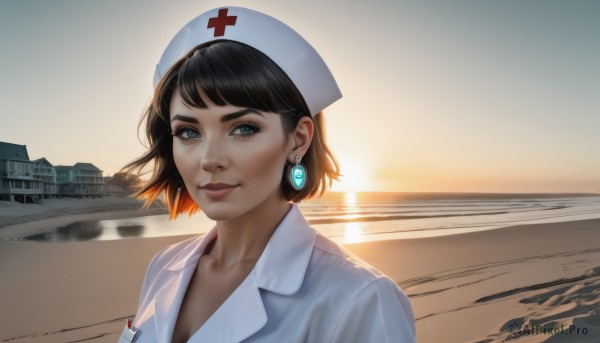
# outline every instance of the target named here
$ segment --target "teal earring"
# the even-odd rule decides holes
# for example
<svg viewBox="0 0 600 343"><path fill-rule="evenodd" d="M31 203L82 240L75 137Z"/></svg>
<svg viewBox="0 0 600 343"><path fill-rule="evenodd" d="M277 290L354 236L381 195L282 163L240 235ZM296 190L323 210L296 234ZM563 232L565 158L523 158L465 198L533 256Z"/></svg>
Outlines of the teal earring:
<svg viewBox="0 0 600 343"><path fill-rule="evenodd" d="M287 177L292 187L296 190L301 190L305 187L307 180L307 174L306 169L302 163L301 165L301 158L297 155L295 158L295 164L288 167L288 173Z"/></svg>

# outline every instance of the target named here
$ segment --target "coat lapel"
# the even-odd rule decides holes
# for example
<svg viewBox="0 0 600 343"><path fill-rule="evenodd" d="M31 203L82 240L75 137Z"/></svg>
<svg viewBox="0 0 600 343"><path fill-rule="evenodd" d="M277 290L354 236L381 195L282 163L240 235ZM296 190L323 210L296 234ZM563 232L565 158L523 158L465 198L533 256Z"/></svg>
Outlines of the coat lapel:
<svg viewBox="0 0 600 343"><path fill-rule="evenodd" d="M316 233L305 220L297 205L293 204L290 209L273 234L254 268L240 285L221 306L187 342L191 343L210 342L230 343L243 341L259 331L269 321L263 302L261 289L275 293L286 295L294 294L300 289L314 245Z"/></svg>
<svg viewBox="0 0 600 343"><path fill-rule="evenodd" d="M246 278L221 306L217 310L190 339L188 342L192 343L201 342L212 342L227 343L240 342L260 330L267 323L267 317L266 313L259 290L252 271Z"/></svg>
<svg viewBox="0 0 600 343"><path fill-rule="evenodd" d="M199 259L208 244L217 234L216 228L214 228L185 248L170 261L165 267L161 275L163 286L156 294L154 303L155 317L155 326L157 337L157 341L166 343L171 341L174 328L184 296Z"/></svg>
<svg viewBox="0 0 600 343"><path fill-rule="evenodd" d="M157 293L155 300L155 323L158 342L170 342L178 315L180 307L188 285L195 268L195 265L189 265L177 272L169 271L169 279L165 282L165 286Z"/></svg>
<svg viewBox="0 0 600 343"><path fill-rule="evenodd" d="M254 269L258 287L278 294L287 295L295 294L300 288L303 282L316 239L316 232L306 221L297 204L293 204L290 210L273 234Z"/></svg>
<svg viewBox="0 0 600 343"><path fill-rule="evenodd" d="M217 310L189 340L190 343L209 342L217 342L226 343L241 342L260 330L269 320L262 300L261 289L284 295L294 294L301 287L317 234L305 220L297 205L293 204L288 212L278 226L254 268L239 286ZM170 342L181 304L190 280L200 257L207 245L217 234L216 227L178 254L166 268L164 279L165 286L155 295L155 322L158 342Z"/></svg>
<svg viewBox="0 0 600 343"><path fill-rule="evenodd" d="M264 305L260 289L280 294L289 295L296 293L302 284L310 258L316 237L316 232L307 223L297 205L293 204L287 214L279 224L253 269L239 286L219 308L190 339L189 343L211 342L230 343L243 341L257 332L269 321Z"/></svg>

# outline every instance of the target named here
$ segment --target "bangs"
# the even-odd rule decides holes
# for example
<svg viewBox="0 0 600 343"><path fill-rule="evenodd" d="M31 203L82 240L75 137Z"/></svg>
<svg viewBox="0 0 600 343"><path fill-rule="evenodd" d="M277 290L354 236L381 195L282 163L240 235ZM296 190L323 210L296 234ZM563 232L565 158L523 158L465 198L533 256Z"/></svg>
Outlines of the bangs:
<svg viewBox="0 0 600 343"><path fill-rule="evenodd" d="M269 58L261 52L247 45L237 42L221 40L200 47L193 52L191 56L184 61L178 71L176 85L185 104L191 107L206 108L206 103L201 96L205 96L218 106L231 105L251 108L262 111L280 113L291 111L307 115L308 110L302 96L284 72Z"/></svg>

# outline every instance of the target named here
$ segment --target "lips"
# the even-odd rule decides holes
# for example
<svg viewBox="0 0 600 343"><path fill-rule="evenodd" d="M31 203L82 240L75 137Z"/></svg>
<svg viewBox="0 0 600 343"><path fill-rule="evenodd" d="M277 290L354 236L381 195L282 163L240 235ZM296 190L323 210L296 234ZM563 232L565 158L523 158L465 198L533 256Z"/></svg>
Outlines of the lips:
<svg viewBox="0 0 600 343"><path fill-rule="evenodd" d="M202 191L206 197L212 200L216 200L224 198L234 190L238 185L234 185L222 183L210 183L204 185L200 187Z"/></svg>
<svg viewBox="0 0 600 343"><path fill-rule="evenodd" d="M202 189L217 190L222 189L236 187L237 185L228 184L224 183L210 183L199 187Z"/></svg>

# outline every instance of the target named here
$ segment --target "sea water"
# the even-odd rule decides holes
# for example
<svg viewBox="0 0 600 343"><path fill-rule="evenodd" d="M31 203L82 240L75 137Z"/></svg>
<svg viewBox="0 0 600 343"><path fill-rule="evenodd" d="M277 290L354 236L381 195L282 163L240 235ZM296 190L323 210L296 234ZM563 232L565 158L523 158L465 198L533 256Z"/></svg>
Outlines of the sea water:
<svg viewBox="0 0 600 343"><path fill-rule="evenodd" d="M428 237L493 229L516 225L567 221L600 218L600 195L562 194L506 194L440 193L387 193L359 192L337 193L330 192L318 199L303 202L298 205L308 221L317 231L339 243L349 243L388 239ZM44 241L68 241L124 239L134 237L155 237L199 234L209 231L215 223L200 212L192 217L183 215L173 222L169 222L167 215L158 215L124 219L78 222L57 228L47 228L44 232L24 239Z"/></svg>

